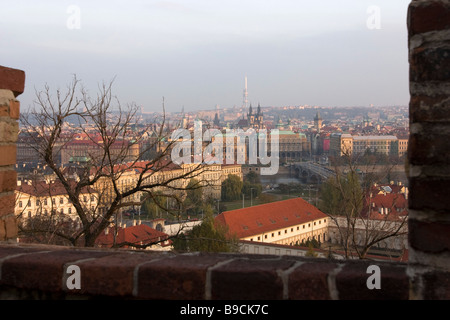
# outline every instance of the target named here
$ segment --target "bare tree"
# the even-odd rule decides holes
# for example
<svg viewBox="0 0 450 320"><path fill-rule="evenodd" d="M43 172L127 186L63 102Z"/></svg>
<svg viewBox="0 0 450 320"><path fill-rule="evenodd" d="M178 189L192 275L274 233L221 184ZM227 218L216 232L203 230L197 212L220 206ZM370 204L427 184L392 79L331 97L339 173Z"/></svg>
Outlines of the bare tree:
<svg viewBox="0 0 450 320"><path fill-rule="evenodd" d="M92 247L103 230L113 224L117 224L120 213L125 209L134 206L141 206L146 200L161 194L180 202L186 190L186 181L195 178L207 186L212 181L203 179L203 174L210 168L202 163L176 165L171 159L170 153L175 142L170 139L170 125L166 119L163 101L161 117L150 124L143 125L137 113L139 108L133 103L124 108L112 93L112 82L100 86L96 97L92 98L75 76L73 80L64 92L58 89L54 95L47 85L43 91L36 91L36 100L33 107L21 116L20 123L24 134L28 135L31 146L54 174L56 180L61 183L66 193L67 199L73 207L80 227L65 234L63 229L58 235L64 238L73 245ZM155 138L146 148L142 148L142 135L132 132L131 127L141 125L140 133L152 132ZM67 166L59 160L63 154L67 154L68 150L73 150L73 165ZM84 139L81 149L71 148L76 136ZM148 154L149 149L157 150L151 160L142 161L142 154ZM161 208L166 211L175 214L175 210L165 207ZM85 206L90 197L94 200L90 206ZM89 190L90 194L86 195L85 190ZM46 233L46 229L38 232Z"/></svg>
<svg viewBox="0 0 450 320"><path fill-rule="evenodd" d="M390 195L388 200L383 202L382 214L374 211L376 191L375 186L389 177L394 166L386 163L381 170L375 159L362 161L344 149L343 155L339 160L334 162L335 176L330 178L321 186L321 199L319 208L330 217L338 232L338 236L345 258L350 258L355 255L361 259L365 259L371 248L390 239L405 235L407 231L407 216L405 195L400 193Z"/></svg>

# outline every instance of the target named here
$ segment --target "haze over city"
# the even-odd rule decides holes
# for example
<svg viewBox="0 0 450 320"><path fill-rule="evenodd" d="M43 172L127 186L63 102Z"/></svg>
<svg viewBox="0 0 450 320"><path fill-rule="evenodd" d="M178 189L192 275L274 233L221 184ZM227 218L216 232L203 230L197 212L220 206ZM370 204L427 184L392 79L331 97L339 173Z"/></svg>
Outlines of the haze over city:
<svg viewBox="0 0 450 320"><path fill-rule="evenodd" d="M40 1L7 1L0 14L0 53L2 64L27 70L26 89L21 98L23 108L30 106L34 98L34 89L41 90L47 82L52 87L63 87L72 80L72 73L76 75L92 93L96 92L98 83L115 78L114 92L123 104L133 102L143 107L143 111L160 111L163 95L167 111L213 109L217 104L222 108L241 107L244 76L248 76L248 98L250 103L266 106L310 105L327 106L371 106L407 105L409 100L406 14L409 1L289 1L142 1ZM374 14L378 14L376 29L368 26ZM370 11L374 7L380 11Z"/></svg>

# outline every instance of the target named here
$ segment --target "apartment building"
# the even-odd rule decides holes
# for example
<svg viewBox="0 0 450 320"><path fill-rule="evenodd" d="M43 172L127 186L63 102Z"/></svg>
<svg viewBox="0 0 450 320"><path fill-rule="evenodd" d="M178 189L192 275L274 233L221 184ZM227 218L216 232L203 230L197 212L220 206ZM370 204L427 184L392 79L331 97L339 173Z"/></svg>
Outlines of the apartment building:
<svg viewBox="0 0 450 320"><path fill-rule="evenodd" d="M339 156L355 154L363 154L368 151L389 156L399 156L407 151L407 139L405 144L405 139L399 140L396 136L389 135L382 136L353 136L349 134L334 133L330 137L330 155L335 156ZM401 144L398 142L401 141Z"/></svg>
<svg viewBox="0 0 450 320"><path fill-rule="evenodd" d="M44 215L57 214L63 217L69 217L73 219L77 217L75 208L71 202L63 185L57 181L33 181L29 180L23 182L19 181L15 192L16 196L15 212L16 216L20 216L23 218L30 218L39 215ZM98 209L98 195L93 188L84 188L80 195L80 200L85 207L86 211L96 212Z"/></svg>

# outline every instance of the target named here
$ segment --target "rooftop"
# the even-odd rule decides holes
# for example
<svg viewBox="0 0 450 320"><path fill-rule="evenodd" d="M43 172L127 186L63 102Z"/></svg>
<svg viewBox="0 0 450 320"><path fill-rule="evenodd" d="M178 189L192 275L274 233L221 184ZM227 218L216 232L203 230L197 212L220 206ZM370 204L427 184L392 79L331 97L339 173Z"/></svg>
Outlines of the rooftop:
<svg viewBox="0 0 450 320"><path fill-rule="evenodd" d="M301 198L294 198L265 204L224 212L216 217L216 221L224 225L227 225L231 234L235 234L238 238L242 238L270 231L304 223L323 218L328 216Z"/></svg>

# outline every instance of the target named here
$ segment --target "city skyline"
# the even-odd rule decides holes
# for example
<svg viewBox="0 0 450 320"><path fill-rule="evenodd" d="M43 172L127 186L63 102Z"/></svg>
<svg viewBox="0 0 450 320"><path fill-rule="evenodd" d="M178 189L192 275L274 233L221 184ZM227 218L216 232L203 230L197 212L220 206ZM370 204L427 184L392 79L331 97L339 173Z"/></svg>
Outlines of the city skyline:
<svg viewBox="0 0 450 320"><path fill-rule="evenodd" d="M248 77L248 102L253 105L272 106L303 105L334 106L406 105L409 100L408 81L406 11L409 1L340 1L338 5L330 0L316 4L303 1L224 1L211 3L206 1L136 1L124 3L118 1L89 3L82 1L73 3L68 1L39 3L29 1L13 2L0 13L3 28L0 34L0 49L2 64L27 70L26 90L21 99L24 110L33 103L35 89L41 90L47 82L52 89L63 88L72 80L72 74L76 74L90 92L96 92L98 83L115 78L113 90L123 104L134 102L148 112L161 110L163 96L168 112L212 109L217 105L224 108L241 107L244 77Z"/></svg>

